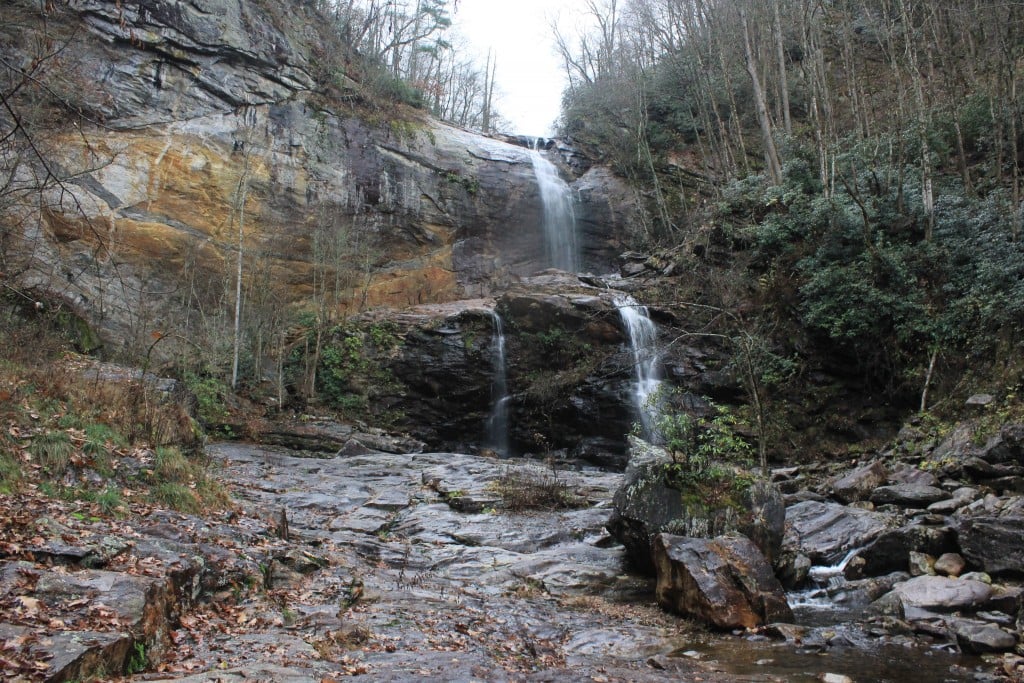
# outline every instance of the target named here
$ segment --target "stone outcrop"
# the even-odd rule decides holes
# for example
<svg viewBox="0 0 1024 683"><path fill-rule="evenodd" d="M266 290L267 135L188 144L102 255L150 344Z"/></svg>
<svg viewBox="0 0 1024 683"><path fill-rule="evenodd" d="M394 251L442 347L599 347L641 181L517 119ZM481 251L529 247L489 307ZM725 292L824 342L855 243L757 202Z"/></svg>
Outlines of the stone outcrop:
<svg viewBox="0 0 1024 683"><path fill-rule="evenodd" d="M759 480L720 499L702 497L699 492L683 490L668 483L665 467L671 463L671 458L663 449L652 447L639 439L631 438L631 461L622 485L615 494L613 513L607 525L610 533L625 546L632 565L639 570L650 573L657 567L652 557L652 540L659 532L689 537L710 538L734 531L744 534L755 543L761 553L771 561L779 555L786 518L786 512L781 494L773 484Z"/></svg>
<svg viewBox="0 0 1024 683"><path fill-rule="evenodd" d="M773 573L770 565L754 544L744 536L737 534L708 539L689 538L659 533L653 541L654 559L658 576L656 593L659 604L678 613L704 621L722 629L753 628L767 623L792 621L793 617L781 585Z"/></svg>
<svg viewBox="0 0 1024 683"><path fill-rule="evenodd" d="M552 271L514 283L498 300L470 300L419 306L400 312L381 311L360 317L364 322L383 321L396 327L401 342L395 352L381 361L396 383L382 402L401 417L401 425L434 447L461 450L479 448L486 440L487 420L493 406L492 385L495 372L493 315L500 315L505 329L511 437L513 451L541 453L553 451L620 469L625 465L623 435L629 432L634 417L629 409L632 374L627 342L616 307L614 290L588 285L568 273Z"/></svg>
<svg viewBox="0 0 1024 683"><path fill-rule="evenodd" d="M51 195L40 234L26 234L26 269L21 284L60 299L112 341L138 344L156 331L185 330L183 306L218 307L241 243L250 284L272 306L307 300L313 291L315 270L322 281L345 269L338 307L407 306L490 294L512 278L544 267L541 203L528 150L411 114L392 120L354 113L363 89L343 76L325 85L313 12L300 4L279 10L276 3L234 0L159 1L136 4L83 0L58 11L48 21L71 38L61 57L76 67L67 80L83 83L78 104L94 123L68 131L53 142L55 163L70 179ZM579 183L585 239L584 268L608 272L618 249L616 238L632 219L625 189L611 174L593 167ZM19 44L15 21L0 30L0 42L14 52Z"/></svg>

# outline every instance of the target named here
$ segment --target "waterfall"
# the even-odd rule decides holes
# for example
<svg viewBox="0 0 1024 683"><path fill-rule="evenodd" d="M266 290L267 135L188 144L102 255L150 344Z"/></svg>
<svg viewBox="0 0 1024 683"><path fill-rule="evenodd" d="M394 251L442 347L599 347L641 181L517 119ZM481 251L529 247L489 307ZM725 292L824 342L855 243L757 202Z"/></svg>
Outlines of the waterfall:
<svg viewBox="0 0 1024 683"><path fill-rule="evenodd" d="M488 422L488 445L501 456L509 456L508 417L510 399L507 388L507 381L505 351L505 339L501 317L496 311L491 311L493 334L491 346L493 369L493 376L491 392L492 406L491 412Z"/></svg>
<svg viewBox="0 0 1024 683"><path fill-rule="evenodd" d="M634 362L635 383L633 389L633 399L643 430L643 436L648 439L652 437L653 420L656 415L655 406L651 405L652 397L660 386L659 359L657 348L657 328L649 316L647 308L641 305L627 294L616 295L615 302L628 335Z"/></svg>
<svg viewBox="0 0 1024 683"><path fill-rule="evenodd" d="M548 262L550 266L573 273L578 272L579 264L574 203L570 187L560 176L556 167L542 155L535 146L531 151L531 158L541 197L543 208L543 224Z"/></svg>

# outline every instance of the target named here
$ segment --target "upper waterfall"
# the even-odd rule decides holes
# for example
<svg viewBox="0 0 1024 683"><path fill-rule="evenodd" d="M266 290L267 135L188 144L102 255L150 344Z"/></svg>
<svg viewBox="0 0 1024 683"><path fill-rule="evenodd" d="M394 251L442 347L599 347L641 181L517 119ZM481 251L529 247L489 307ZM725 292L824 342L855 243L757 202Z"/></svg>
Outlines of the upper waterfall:
<svg viewBox="0 0 1024 683"><path fill-rule="evenodd" d="M531 158L543 205L543 222L548 262L550 266L570 272L579 272L579 252L576 230L576 219L574 201L571 188L560 176L557 168L534 146L531 150Z"/></svg>

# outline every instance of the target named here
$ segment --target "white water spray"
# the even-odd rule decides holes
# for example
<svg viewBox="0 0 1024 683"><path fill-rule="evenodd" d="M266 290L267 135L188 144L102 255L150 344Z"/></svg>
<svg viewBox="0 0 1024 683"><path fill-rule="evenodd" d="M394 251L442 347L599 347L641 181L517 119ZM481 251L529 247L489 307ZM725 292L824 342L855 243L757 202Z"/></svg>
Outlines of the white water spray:
<svg viewBox="0 0 1024 683"><path fill-rule="evenodd" d="M579 265L575 210L571 188L560 176L556 167L541 154L540 150L535 147L531 150L531 158L541 197L543 208L543 223L548 263L555 268L574 273L578 271Z"/></svg>
<svg viewBox="0 0 1024 683"><path fill-rule="evenodd" d="M509 406L510 398L508 394L505 352L505 339L501 317L496 311L491 311L493 334L491 346L493 367L492 394L492 408L488 423L488 445L501 456L509 456L508 430L509 426Z"/></svg>
<svg viewBox="0 0 1024 683"><path fill-rule="evenodd" d="M656 406L652 405L653 397L661 385L659 366L660 357L657 348L657 328L649 316L648 309L637 302L629 295L619 294L614 300L629 337L634 363L635 382L633 389L633 399L643 430L643 436L649 439L652 435L654 419L656 415Z"/></svg>

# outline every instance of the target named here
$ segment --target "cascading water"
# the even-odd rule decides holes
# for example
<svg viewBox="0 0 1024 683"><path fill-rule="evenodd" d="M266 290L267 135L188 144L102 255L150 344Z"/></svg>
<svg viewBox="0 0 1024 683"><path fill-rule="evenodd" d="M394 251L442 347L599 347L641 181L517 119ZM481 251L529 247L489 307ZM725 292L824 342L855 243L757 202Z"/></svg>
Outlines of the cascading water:
<svg viewBox="0 0 1024 683"><path fill-rule="evenodd" d="M540 150L535 147L531 149L531 158L543 205L543 224L548 262L552 267L571 272L578 272L579 265L575 209L571 188L560 176L556 167L541 154Z"/></svg>
<svg viewBox="0 0 1024 683"><path fill-rule="evenodd" d="M491 311L493 334L491 346L493 367L492 393L492 408L488 423L488 445L501 456L509 456L508 432L509 422L509 405L510 399L507 388L507 381L505 351L505 339L501 317L496 311Z"/></svg>
<svg viewBox="0 0 1024 683"><path fill-rule="evenodd" d="M615 303L627 332L634 361L635 384L633 390L633 399L643 430L643 436L649 439L652 435L656 407L652 405L653 397L661 384L659 369L659 354L657 348L657 328L648 315L648 309L637 302L629 295L622 294L615 297Z"/></svg>

